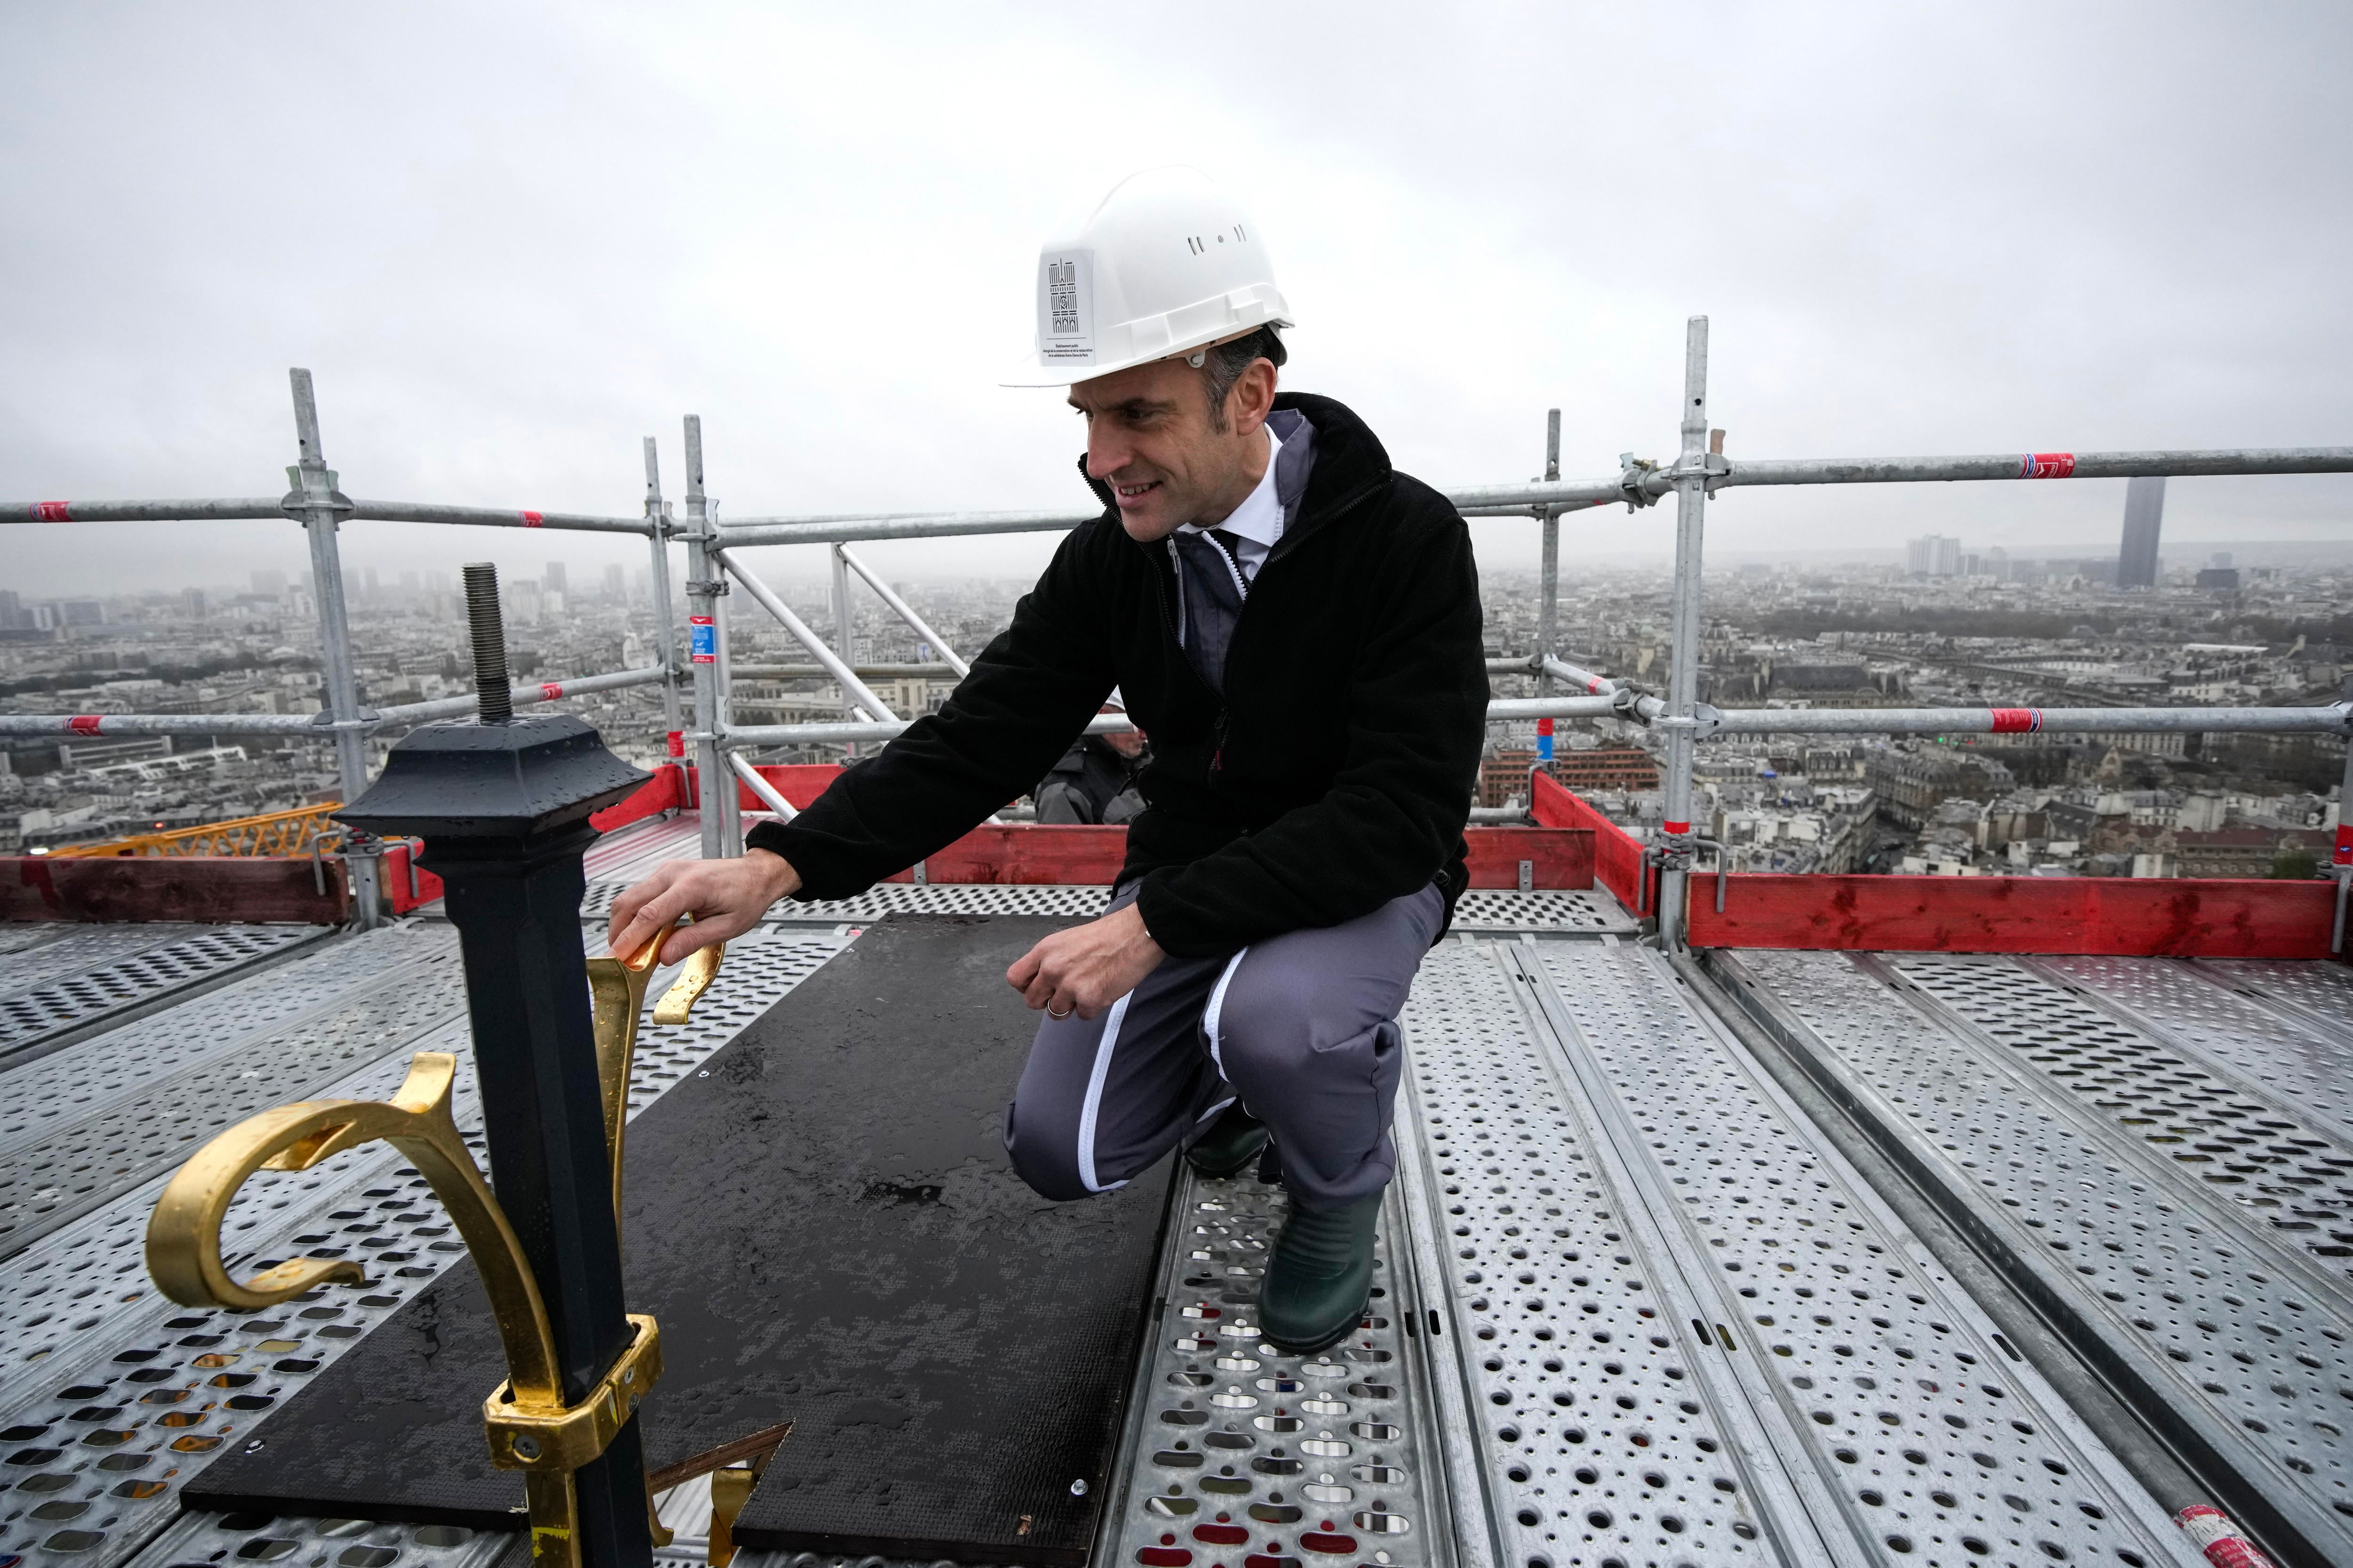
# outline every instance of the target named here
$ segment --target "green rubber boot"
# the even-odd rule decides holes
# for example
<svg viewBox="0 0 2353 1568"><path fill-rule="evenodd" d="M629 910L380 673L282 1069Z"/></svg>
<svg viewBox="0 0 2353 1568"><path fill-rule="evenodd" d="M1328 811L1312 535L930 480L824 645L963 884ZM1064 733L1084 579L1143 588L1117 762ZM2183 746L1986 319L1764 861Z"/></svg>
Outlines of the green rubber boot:
<svg viewBox="0 0 2353 1568"><path fill-rule="evenodd" d="M1369 1297L1375 1261L1375 1228L1382 1196L1376 1193L1345 1207L1323 1212L1302 1209L1295 1202L1274 1246L1260 1293L1260 1321L1263 1335L1284 1355L1303 1355L1323 1351L1347 1335L1360 1321Z"/></svg>
<svg viewBox="0 0 2353 1568"><path fill-rule="evenodd" d="M1196 1173L1206 1177L1227 1177L1237 1173L1257 1157L1269 1140L1265 1126L1247 1111L1238 1099L1211 1125L1208 1130L1186 1151L1186 1158Z"/></svg>

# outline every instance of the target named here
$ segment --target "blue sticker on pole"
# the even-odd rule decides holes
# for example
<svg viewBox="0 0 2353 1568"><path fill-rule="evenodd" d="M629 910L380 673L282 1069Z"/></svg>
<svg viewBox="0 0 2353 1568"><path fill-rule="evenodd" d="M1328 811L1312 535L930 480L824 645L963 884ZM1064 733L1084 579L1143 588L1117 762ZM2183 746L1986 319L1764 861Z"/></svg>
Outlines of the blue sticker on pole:
<svg viewBox="0 0 2353 1568"><path fill-rule="evenodd" d="M692 663L702 664L716 663L715 625L712 617L704 616L690 616L691 633L691 656Z"/></svg>
<svg viewBox="0 0 2353 1568"><path fill-rule="evenodd" d="M1555 737L1550 734L1540 734L1537 738L1537 753L1540 761L1548 763L1554 760Z"/></svg>

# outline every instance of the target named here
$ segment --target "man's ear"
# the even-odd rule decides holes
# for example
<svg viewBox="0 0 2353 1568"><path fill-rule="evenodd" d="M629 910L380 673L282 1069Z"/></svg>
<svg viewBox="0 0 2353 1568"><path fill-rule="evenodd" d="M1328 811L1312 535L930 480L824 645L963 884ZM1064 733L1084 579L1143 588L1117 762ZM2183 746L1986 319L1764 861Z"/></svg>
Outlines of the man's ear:
<svg viewBox="0 0 2353 1568"><path fill-rule="evenodd" d="M1246 367L1229 394L1229 413L1238 435L1247 436L1256 431L1271 411L1277 386L1277 369L1270 360L1258 358Z"/></svg>

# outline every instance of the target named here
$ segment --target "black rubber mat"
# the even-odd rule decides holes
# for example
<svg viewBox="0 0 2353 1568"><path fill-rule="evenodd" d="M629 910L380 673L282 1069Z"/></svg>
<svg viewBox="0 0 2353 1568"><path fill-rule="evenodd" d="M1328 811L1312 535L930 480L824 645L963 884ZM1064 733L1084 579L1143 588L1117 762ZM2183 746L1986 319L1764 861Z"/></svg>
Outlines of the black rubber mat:
<svg viewBox="0 0 2353 1568"><path fill-rule="evenodd" d="M1124 1190L1078 1205L1046 1203L1013 1175L1001 1145L1002 1116L1037 1017L1003 982L1004 968L1060 921L1030 917L891 917L864 934L629 1126L624 1242L630 1308L659 1318L667 1370L642 1414L647 1460L656 1468L781 1421L795 1423L736 1530L744 1545L987 1563L1082 1563L1105 1493L1148 1300L1169 1182L1166 1164ZM260 1446L224 1457L187 1487L189 1507L516 1528L522 1485L488 1464L479 1406L504 1372L486 1300L470 1265L461 1263L251 1432Z"/></svg>

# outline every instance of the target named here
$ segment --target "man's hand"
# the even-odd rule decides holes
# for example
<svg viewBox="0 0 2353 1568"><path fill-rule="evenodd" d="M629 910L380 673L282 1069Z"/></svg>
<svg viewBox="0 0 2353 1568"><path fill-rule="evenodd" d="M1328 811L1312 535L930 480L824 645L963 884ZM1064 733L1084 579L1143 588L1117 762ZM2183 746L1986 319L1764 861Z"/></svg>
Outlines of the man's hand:
<svg viewBox="0 0 2353 1568"><path fill-rule="evenodd" d="M752 928L774 901L799 889L800 876L785 859L770 851L754 848L733 859L667 861L614 901L608 931L608 948L617 955L633 952L682 915L692 914L694 922L669 936L659 957L662 964L677 963L700 948L728 940Z"/></svg>
<svg viewBox="0 0 2353 1568"><path fill-rule="evenodd" d="M1100 920L1046 937L1008 970L1007 979L1033 1009L1046 1009L1055 1018L1075 1014L1090 1021L1132 990L1158 965L1166 954L1150 935L1135 905L1130 904Z"/></svg>

